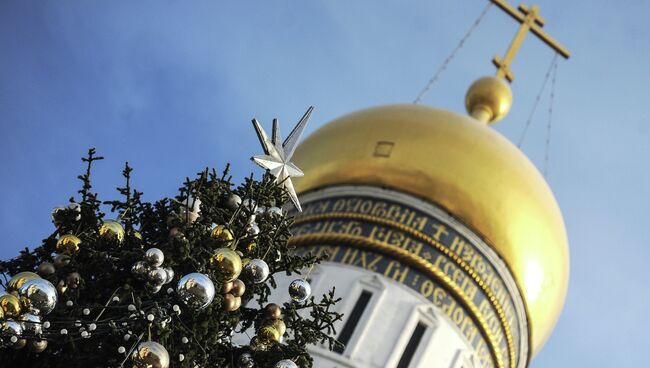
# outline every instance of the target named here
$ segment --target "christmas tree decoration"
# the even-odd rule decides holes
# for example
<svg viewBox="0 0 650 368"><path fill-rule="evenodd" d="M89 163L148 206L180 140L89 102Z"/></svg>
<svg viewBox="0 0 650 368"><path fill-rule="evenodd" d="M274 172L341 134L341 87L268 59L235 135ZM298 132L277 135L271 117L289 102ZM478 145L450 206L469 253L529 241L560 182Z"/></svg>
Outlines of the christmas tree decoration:
<svg viewBox="0 0 650 368"><path fill-rule="evenodd" d="M275 366L275 368L298 368L297 364L292 361L293 360L286 359L278 362Z"/></svg>
<svg viewBox="0 0 650 368"><path fill-rule="evenodd" d="M306 301L310 297L311 293L311 286L306 280L302 279L293 280L289 286L289 292L290 296L294 301L298 303L302 303Z"/></svg>
<svg viewBox="0 0 650 368"><path fill-rule="evenodd" d="M188 306L194 309L200 310L205 308L213 301L215 294L215 288L213 283L208 276L200 273L191 273L184 276L179 280L176 290L180 299Z"/></svg>
<svg viewBox="0 0 650 368"><path fill-rule="evenodd" d="M21 272L15 275L8 281L7 286L7 291L11 292L14 291L18 291L26 281L33 279L37 279L41 277L37 274L29 271L24 271L26 272Z"/></svg>
<svg viewBox="0 0 650 368"><path fill-rule="evenodd" d="M223 282L229 282L235 280L240 274L242 270L242 261L240 256L233 250L229 248L218 248L210 259L210 267L216 271L218 279Z"/></svg>
<svg viewBox="0 0 650 368"><path fill-rule="evenodd" d="M127 164L123 172L126 184L118 188L120 199L103 201L91 190L91 167L101 159L92 149L83 161L88 165L80 177L83 185L72 205L57 209L52 216L57 229L33 249L24 250L17 258L0 261L0 272L14 277L0 281L7 293L0 295L0 360L3 366L23 366L33 368L59 368L104 367L127 368L152 367L195 368L273 367L279 361L290 359L305 368L311 368L313 364L306 347L310 344L336 345L333 326L342 317L331 308L338 301L332 289L317 302L313 297L301 304L288 301L282 305L269 305L267 301L275 291L276 275L293 275L321 261L320 257L294 254L289 245L291 219L272 207L289 199L286 189L267 173L258 182L251 177L239 185L233 184L226 169L222 174L206 169L182 184L175 196L151 203L142 201L142 194L131 187L131 169ZM240 345L248 328L254 329L257 336L247 345ZM101 211L108 207L110 215Z"/></svg>
<svg viewBox="0 0 650 368"><path fill-rule="evenodd" d="M148 342L143 342L139 344L132 354L131 359L135 367L140 368L168 368L170 364L169 354L165 347L156 342L150 341Z"/></svg>
<svg viewBox="0 0 650 368"><path fill-rule="evenodd" d="M116 242L119 246L124 240L125 232L122 224L117 221L113 220L107 220L101 225L98 232L101 237L109 241Z"/></svg>
<svg viewBox="0 0 650 368"><path fill-rule="evenodd" d="M69 255L73 255L79 252L80 248L81 240L76 236L71 234L67 234L61 236L57 242L56 247L56 251L60 253L68 254Z"/></svg>
<svg viewBox="0 0 650 368"><path fill-rule="evenodd" d="M270 271L268 265L264 260L260 259L251 259L245 267L245 272L247 276L251 279L253 283L258 284L263 282L269 277Z"/></svg>
<svg viewBox="0 0 650 368"><path fill-rule="evenodd" d="M58 297L56 288L49 281L39 278L35 279L31 279L24 283L19 290L19 295L27 309L33 314L38 315L47 315L53 310L56 305Z"/></svg>
<svg viewBox="0 0 650 368"><path fill-rule="evenodd" d="M297 124L283 143L280 143L279 123L277 119L273 119L273 129L272 138L270 139L257 120L253 119L253 124L265 154L252 157L251 159L261 167L267 170L270 174L276 178L276 182L284 186L292 202L298 211L302 211L299 201L290 177L299 177L305 175L302 171L290 161L293 155L294 151L314 108L311 106Z"/></svg>

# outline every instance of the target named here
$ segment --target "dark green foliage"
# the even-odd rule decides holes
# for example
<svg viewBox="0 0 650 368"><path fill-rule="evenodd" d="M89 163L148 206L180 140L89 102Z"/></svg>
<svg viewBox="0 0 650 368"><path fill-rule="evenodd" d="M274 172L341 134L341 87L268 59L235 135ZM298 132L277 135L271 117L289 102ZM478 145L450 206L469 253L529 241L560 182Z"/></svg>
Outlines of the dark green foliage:
<svg viewBox="0 0 650 368"><path fill-rule="evenodd" d="M235 210L228 208L225 203L232 194L255 201L260 206L280 206L287 200L284 191L268 175L258 182L249 177L242 186L234 187L227 169L220 175L214 170L206 170L187 180L173 199L166 198L153 203L142 202L142 194L131 187L131 169L127 163L123 173L126 180L125 187L117 188L123 199L101 202L92 189L90 177L93 164L100 159L92 148L84 162L88 163L86 173L78 177L83 183L79 199L71 198L69 202L78 202L81 206L81 219L76 221L76 212L68 209L59 213L61 220L56 230L32 251L25 249L16 259L0 262L0 271L7 277L23 271L36 271L42 262L54 262L57 238L64 234L74 234L82 240L80 253L72 256L67 266L57 268L56 274L42 276L56 286L74 272L81 274L81 286L60 292L57 308L45 318L51 325L41 336L50 343L44 353L36 354L27 349L15 350L9 347L0 347L0 367L132 367L128 354L139 339L159 342L169 351L172 367L235 367L238 356L244 352L251 352L256 362L256 367L273 367L280 359L293 359L301 368L312 367L312 360L306 350L308 344L322 343L331 348L335 344L333 324L342 317L330 309L337 302L333 290L318 301L313 297L305 304L297 305L288 300L283 306L284 319L288 331L282 344L271 344L262 349L232 345L231 336L249 328L256 330L268 322L262 309L276 284L273 275L263 284L252 284L243 274L239 277L247 284L241 308L233 313L224 311L219 293L211 305L200 311L190 309L177 299L175 292L168 293L183 275L193 272L205 273L220 287L213 269L208 267L208 261L217 247L227 246L209 237L212 224L225 224L233 231L236 241L233 246L243 253L243 259L261 258L267 262L272 274L292 274L308 269L321 259L295 256L289 246L291 219L287 217L257 216L260 233L253 237L246 235L246 225L252 213L242 206ZM132 275L131 268L134 263L143 259L144 252L151 247L161 248L165 255L164 266L175 270L174 280L157 293L148 292L143 282ZM122 244L100 237L98 230L106 216L101 209L102 203L109 206L113 217L123 224L126 236ZM189 221L189 205L195 197L201 200L201 216L193 223ZM80 329L88 330L91 323L97 325L89 338L80 337ZM173 305L180 305L181 314L174 312ZM124 346L126 353L118 354L118 346ZM179 363L178 354L184 354L185 360ZM257 247L246 247L254 239ZM148 315L154 315L153 323L147 320ZM130 303L136 307L135 311L129 310ZM67 335L59 334L65 327ZM183 343L185 336L190 342Z"/></svg>

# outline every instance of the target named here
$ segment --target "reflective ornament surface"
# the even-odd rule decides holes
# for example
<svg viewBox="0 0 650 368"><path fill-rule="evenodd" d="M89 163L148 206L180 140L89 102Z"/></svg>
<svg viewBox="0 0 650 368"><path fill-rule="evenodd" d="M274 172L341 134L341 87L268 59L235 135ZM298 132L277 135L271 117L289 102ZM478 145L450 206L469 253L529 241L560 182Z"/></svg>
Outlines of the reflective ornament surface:
<svg viewBox="0 0 650 368"><path fill-rule="evenodd" d="M225 242L226 245L228 245L233 241L234 237L230 229L229 229L224 225L216 225L212 227L211 234L210 234L213 239L220 241Z"/></svg>
<svg viewBox="0 0 650 368"><path fill-rule="evenodd" d="M266 316L272 319L278 319L282 318L282 311L280 306L276 304L272 303L271 303L267 305L266 305L264 309Z"/></svg>
<svg viewBox="0 0 650 368"><path fill-rule="evenodd" d="M311 286L306 280L302 279L293 280L289 286L289 293L293 301L300 303L304 302L308 299L311 294Z"/></svg>
<svg viewBox="0 0 650 368"><path fill-rule="evenodd" d="M141 342L133 352L131 356L131 360L136 368L168 368L170 363L168 351L161 344L151 341L146 342Z"/></svg>
<svg viewBox="0 0 650 368"><path fill-rule="evenodd" d="M250 277L253 282L257 284L264 282L268 278L270 271L268 265L264 260L260 259L253 259L246 265L245 269L246 275Z"/></svg>
<svg viewBox="0 0 650 368"><path fill-rule="evenodd" d="M149 280L152 284L157 285L163 285L167 280L167 274L165 270L161 268L156 268L151 270L148 274Z"/></svg>
<svg viewBox="0 0 650 368"><path fill-rule="evenodd" d="M245 293L246 287L243 281L237 279L233 281L233 285L230 292L233 296L238 297L240 297Z"/></svg>
<svg viewBox="0 0 650 368"><path fill-rule="evenodd" d="M278 208L280 207L271 207L267 208L266 213L268 215L272 217L282 217L283 215L282 209Z"/></svg>
<svg viewBox="0 0 650 368"><path fill-rule="evenodd" d="M287 360L282 360L277 363L276 362L275 368L298 368L297 364L292 361L293 360L285 359Z"/></svg>
<svg viewBox="0 0 650 368"><path fill-rule="evenodd" d="M141 278L147 273L149 269L143 261L138 261L132 266L131 270L133 274L140 278Z"/></svg>
<svg viewBox="0 0 650 368"><path fill-rule="evenodd" d="M28 281L20 288L19 293L30 313L41 316L49 314L55 307L57 302L57 290L48 280L40 279L33 279Z"/></svg>
<svg viewBox="0 0 650 368"><path fill-rule="evenodd" d="M3 310L5 318L19 318L22 309L20 301L15 295L9 294L4 294L0 296L0 307Z"/></svg>
<svg viewBox="0 0 650 368"><path fill-rule="evenodd" d="M239 356L239 357L237 361L237 367L240 368L252 368L255 366L253 358L251 354L249 353L244 353Z"/></svg>
<svg viewBox="0 0 650 368"><path fill-rule="evenodd" d="M161 249L155 248L150 248L145 252L144 257L145 262L149 265L154 267L158 267L162 265L164 261L164 254Z"/></svg>
<svg viewBox="0 0 650 368"><path fill-rule="evenodd" d="M232 194L228 199L226 203L226 205L229 209L234 210L235 210L241 205L242 201L241 197L235 194Z"/></svg>
<svg viewBox="0 0 650 368"><path fill-rule="evenodd" d="M54 265L52 263L48 262L44 262L39 265L38 269L38 273L45 276L49 275L54 274L56 270Z"/></svg>
<svg viewBox="0 0 650 368"><path fill-rule="evenodd" d="M20 348L21 340L20 338L23 333L23 328L21 323L11 320L9 320L2 323L2 328L1 326L2 334L2 341L9 346L16 348ZM11 343L10 339L13 335L19 339L15 343Z"/></svg>
<svg viewBox="0 0 650 368"><path fill-rule="evenodd" d="M213 301L215 294L215 288L213 283L208 276L200 273L191 273L184 276L179 280L176 290L181 300L188 306L195 309L202 309L208 306Z"/></svg>
<svg viewBox="0 0 650 368"><path fill-rule="evenodd" d="M8 281L7 286L7 290L10 292L19 290L26 281L33 279L40 278L38 274L31 272L25 271L27 272L21 272L15 275Z"/></svg>
<svg viewBox="0 0 650 368"><path fill-rule="evenodd" d="M280 336L283 336L285 334L286 330L286 325L282 319L277 319L273 321L272 326L279 332Z"/></svg>
<svg viewBox="0 0 650 368"><path fill-rule="evenodd" d="M57 242L56 247L57 252L70 255L73 255L79 252L80 248L81 240L77 236L70 234L62 235Z"/></svg>
<svg viewBox="0 0 650 368"><path fill-rule="evenodd" d="M47 347L48 345L48 341L46 340L30 340L27 346L28 346L29 351L33 353L40 353L44 351Z"/></svg>
<svg viewBox="0 0 650 368"><path fill-rule="evenodd" d="M60 254L55 257L53 261L54 266L58 269L67 266L70 262L71 259L69 255L65 254Z"/></svg>
<svg viewBox="0 0 650 368"><path fill-rule="evenodd" d="M258 235L260 231L260 229L258 225L254 222L251 223L246 226L246 231L247 235L251 236Z"/></svg>
<svg viewBox="0 0 650 368"><path fill-rule="evenodd" d="M112 220L106 220L100 227L99 231L99 235L106 240L113 241L119 244L123 242L125 234L124 228L123 228L122 224L116 221Z"/></svg>
<svg viewBox="0 0 650 368"><path fill-rule="evenodd" d="M233 250L229 248L218 248L210 260L210 267L216 270L220 281L225 282L229 282L235 280L240 274L242 270L242 262L240 256Z"/></svg>
<svg viewBox="0 0 650 368"><path fill-rule="evenodd" d="M40 316L28 313L22 315L20 319L22 322L24 331L28 333L33 335L37 335L42 333L42 321Z"/></svg>

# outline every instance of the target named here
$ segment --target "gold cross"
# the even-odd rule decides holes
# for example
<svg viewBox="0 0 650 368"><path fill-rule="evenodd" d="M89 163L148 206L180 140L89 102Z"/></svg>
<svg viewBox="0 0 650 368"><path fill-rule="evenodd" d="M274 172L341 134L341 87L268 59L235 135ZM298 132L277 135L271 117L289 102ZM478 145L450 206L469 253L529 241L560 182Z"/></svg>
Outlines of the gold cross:
<svg viewBox="0 0 650 368"><path fill-rule="evenodd" d="M544 42L567 60L570 56L569 51L541 29L546 21L539 15L539 7L535 5L528 7L522 4L516 9L503 0L489 0L502 9L520 23L522 23L502 61L498 56L494 56L493 63L497 68L496 76L507 79L509 82L513 82L514 76L510 69L510 66L528 31L532 31L536 35Z"/></svg>

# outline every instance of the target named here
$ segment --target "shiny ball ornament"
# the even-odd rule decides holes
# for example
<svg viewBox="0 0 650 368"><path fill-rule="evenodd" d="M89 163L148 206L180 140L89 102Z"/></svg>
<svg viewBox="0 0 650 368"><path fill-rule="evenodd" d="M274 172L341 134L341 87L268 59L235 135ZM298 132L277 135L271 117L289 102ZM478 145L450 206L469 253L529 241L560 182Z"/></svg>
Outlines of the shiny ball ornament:
<svg viewBox="0 0 650 368"><path fill-rule="evenodd" d="M164 268L164 269L166 276L165 284L168 283L172 281L175 275L175 274L172 268L166 267L168 268Z"/></svg>
<svg viewBox="0 0 650 368"><path fill-rule="evenodd" d="M281 217L283 216L283 212L281 208L273 206L275 207L271 207L267 208L266 213L269 216L273 218L274 217Z"/></svg>
<svg viewBox="0 0 650 368"><path fill-rule="evenodd" d="M81 282L81 275L77 272L73 272L69 274L68 274L66 278L66 284L69 288L73 289L77 289L80 286Z"/></svg>
<svg viewBox="0 0 650 368"><path fill-rule="evenodd" d="M208 306L213 301L215 294L215 288L213 283L208 276L200 273L191 273L184 276L179 280L176 290L181 300L188 306L194 309L200 310Z"/></svg>
<svg viewBox="0 0 650 368"><path fill-rule="evenodd" d="M19 290L22 285L29 280L39 278L41 277L37 274L32 272L25 271L27 272L21 272L15 275L11 278L7 284L7 290L10 292Z"/></svg>
<svg viewBox="0 0 650 368"><path fill-rule="evenodd" d="M149 270L149 269L146 264L142 261L138 261L132 266L131 270L133 274L139 278L145 277L143 276L146 275Z"/></svg>
<svg viewBox="0 0 650 368"><path fill-rule="evenodd" d="M223 309L230 312L236 310L235 305L236 307L236 297L235 297L231 294L225 294L222 303Z"/></svg>
<svg viewBox="0 0 650 368"><path fill-rule="evenodd" d="M22 323L24 331L32 335L40 335L42 332L42 321L40 316L28 313L21 315L20 319Z"/></svg>
<svg viewBox="0 0 650 368"><path fill-rule="evenodd" d="M249 353L243 353L238 357L237 364L237 368L254 368L255 364L254 365L254 360L251 354Z"/></svg>
<svg viewBox="0 0 650 368"><path fill-rule="evenodd" d="M293 360L286 359L284 360L282 360L276 363L275 368L298 368L297 364L292 361Z"/></svg>
<svg viewBox="0 0 650 368"><path fill-rule="evenodd" d="M268 346L261 341L258 336L254 336L250 341L250 345L249 343L250 348L254 351L263 351L267 350Z"/></svg>
<svg viewBox="0 0 650 368"><path fill-rule="evenodd" d="M134 368L168 368L170 364L170 360L168 352L161 344L151 341L146 342L141 342L133 352L131 356L131 360Z"/></svg>
<svg viewBox="0 0 650 368"><path fill-rule="evenodd" d="M235 301L235 306L234 304L233 310L236 310L240 308L242 303L241 297L234 297Z"/></svg>
<svg viewBox="0 0 650 368"><path fill-rule="evenodd" d="M146 289L150 292L154 294L158 293L162 288L163 285L151 283L146 283L145 286Z"/></svg>
<svg viewBox="0 0 650 368"><path fill-rule="evenodd" d="M64 254L60 254L55 257L53 261L54 266L58 269L62 268L66 266L70 263L71 259L70 255Z"/></svg>
<svg viewBox="0 0 650 368"><path fill-rule="evenodd" d="M268 264L264 260L260 259L253 259L246 265L245 269L246 275L250 277L252 281L256 284L262 283L269 277L270 271Z"/></svg>
<svg viewBox="0 0 650 368"><path fill-rule="evenodd" d="M48 345L48 341L46 340L33 340L29 342L27 346L28 346L29 351L33 353L37 353L37 354L42 352L45 351Z"/></svg>
<svg viewBox="0 0 650 368"><path fill-rule="evenodd" d="M3 321L1 329L4 341L8 343L13 347L16 347L20 341L20 338L24 331L22 324L16 321L11 320ZM15 342L11 344L10 339L13 335L19 339Z"/></svg>
<svg viewBox="0 0 650 368"><path fill-rule="evenodd" d="M276 304L272 303L269 304L264 307L264 312L267 317L271 319L281 319L282 317L282 310L280 306Z"/></svg>
<svg viewBox="0 0 650 368"><path fill-rule="evenodd" d="M223 282L229 282L235 280L240 274L242 270L242 261L240 256L233 250L229 248L218 248L210 260L210 267L216 270L219 280Z"/></svg>
<svg viewBox="0 0 650 368"><path fill-rule="evenodd" d="M33 279L28 281L20 288L19 293L20 297L24 300L28 310L33 314L41 316L49 314L55 307L57 302L58 297L56 288L49 281L42 279Z"/></svg>
<svg viewBox="0 0 650 368"><path fill-rule="evenodd" d="M237 297L241 297L245 292L246 288L245 284L241 280L237 279L233 281L233 285L230 292L233 296Z"/></svg>
<svg viewBox="0 0 650 368"><path fill-rule="evenodd" d="M257 248L257 243L254 241L250 241L246 246L246 251L250 253L254 252Z"/></svg>
<svg viewBox="0 0 650 368"><path fill-rule="evenodd" d="M227 199L226 204L226 206L230 209L234 211L235 210L241 205L242 201L241 197L235 194L233 194Z"/></svg>
<svg viewBox="0 0 650 368"><path fill-rule="evenodd" d="M38 270L38 274L45 276L51 275L55 273L56 269L54 265L52 263L48 262L44 262L39 265Z"/></svg>
<svg viewBox="0 0 650 368"><path fill-rule="evenodd" d="M283 336L286 332L286 325L282 319L275 319L271 325L272 326L279 332L280 336Z"/></svg>
<svg viewBox="0 0 650 368"><path fill-rule="evenodd" d="M167 274L165 270L161 268L156 268L149 271L148 276L150 282L155 285L161 285L161 286L165 284L167 280Z"/></svg>
<svg viewBox="0 0 650 368"><path fill-rule="evenodd" d="M254 222L247 224L246 231L247 235L252 236L258 235L260 231L260 229L258 225Z"/></svg>
<svg viewBox="0 0 650 368"><path fill-rule="evenodd" d="M115 242L121 244L124 240L125 232L122 224L116 221L112 220L107 220L100 226L99 231L99 236L109 241Z"/></svg>
<svg viewBox="0 0 650 368"><path fill-rule="evenodd" d="M64 215L65 208L63 207L56 207L52 210L51 215L51 219L53 224L57 227L59 227L63 222L64 218L63 213Z"/></svg>
<svg viewBox="0 0 650 368"><path fill-rule="evenodd" d="M234 238L233 234L230 229L229 229L224 225L215 225L212 229L210 235L213 239L224 242L228 245L234 240Z"/></svg>
<svg viewBox="0 0 650 368"><path fill-rule="evenodd" d="M73 255L78 253L80 249L81 240L77 236L70 234L62 235L57 242L56 247L57 252L69 255Z"/></svg>
<svg viewBox="0 0 650 368"><path fill-rule="evenodd" d="M234 285L234 283L232 282L226 282L222 284L221 291L220 289L221 294L229 294L232 289Z"/></svg>
<svg viewBox="0 0 650 368"><path fill-rule="evenodd" d="M17 318L20 316L22 309L20 301L15 295L9 294L4 294L0 296L0 308L2 308L5 318Z"/></svg>
<svg viewBox="0 0 650 368"><path fill-rule="evenodd" d="M260 329L258 336L261 342L268 345L274 343L279 342L281 336L279 332L275 327L271 326L265 326Z"/></svg>
<svg viewBox="0 0 650 368"><path fill-rule="evenodd" d="M465 105L468 112L477 119L486 123L494 123L500 120L508 114L512 105L513 98L509 83L501 78L491 76L478 79L468 89L465 99Z"/></svg>
<svg viewBox="0 0 650 368"><path fill-rule="evenodd" d="M145 262L149 265L153 267L159 267L163 264L164 260L164 254L160 249L156 248L150 248L145 252L144 257Z"/></svg>
<svg viewBox="0 0 650 368"><path fill-rule="evenodd" d="M81 219L81 206L79 203L73 202L68 205L68 209L74 213L75 214L74 221L80 221Z"/></svg>
<svg viewBox="0 0 650 368"><path fill-rule="evenodd" d="M289 286L289 293L292 300L298 303L302 303L306 301L310 297L311 293L311 286L306 280L302 279L293 280Z"/></svg>
<svg viewBox="0 0 650 368"><path fill-rule="evenodd" d="M244 199L242 202L242 206L254 214L257 210L257 205L254 199Z"/></svg>

